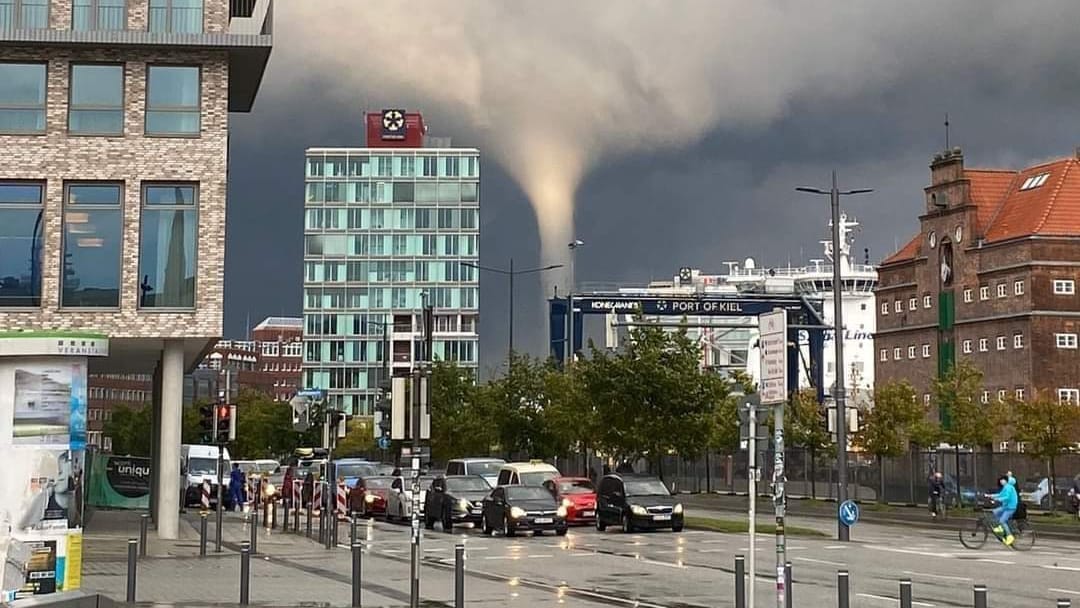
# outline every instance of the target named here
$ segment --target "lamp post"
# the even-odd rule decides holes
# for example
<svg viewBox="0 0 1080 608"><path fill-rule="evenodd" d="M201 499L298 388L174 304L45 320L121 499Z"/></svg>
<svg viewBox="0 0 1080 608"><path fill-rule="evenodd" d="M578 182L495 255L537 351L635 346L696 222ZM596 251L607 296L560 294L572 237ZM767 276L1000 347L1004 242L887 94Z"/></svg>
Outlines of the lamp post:
<svg viewBox="0 0 1080 608"><path fill-rule="evenodd" d="M508 277L509 288L508 335L508 365L514 350L514 277L520 275L533 274L557 269L563 266L558 264L521 270L515 270L513 258L510 258L508 269L504 269L485 266L469 262L459 262L461 265L477 269L478 270L500 274Z"/></svg>
<svg viewBox="0 0 1080 608"><path fill-rule="evenodd" d="M796 191L830 196L833 275L834 340L835 360L834 400L836 404L836 419L838 454L838 500L841 504L848 499L847 427L846 406L846 389L844 380L842 291L839 198L843 196L871 193L873 189L838 190L837 175L833 170L831 178L831 188L827 190L807 187L797 187ZM838 540L845 542L849 541L850 529L838 520Z"/></svg>
<svg viewBox="0 0 1080 608"><path fill-rule="evenodd" d="M568 326L567 363L573 363L574 359L574 348L575 338L574 333L575 319L573 301L576 288L576 256L577 250L585 245L584 241L579 239L575 239L567 245L569 251L570 273L570 287L568 295L568 307L569 321Z"/></svg>

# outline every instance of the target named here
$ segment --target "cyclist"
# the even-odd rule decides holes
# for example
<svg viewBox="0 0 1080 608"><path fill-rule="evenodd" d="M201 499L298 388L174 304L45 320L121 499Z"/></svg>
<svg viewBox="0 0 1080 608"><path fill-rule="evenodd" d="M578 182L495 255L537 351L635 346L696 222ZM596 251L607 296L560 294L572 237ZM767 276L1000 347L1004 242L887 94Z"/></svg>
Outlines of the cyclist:
<svg viewBox="0 0 1080 608"><path fill-rule="evenodd" d="M930 510L932 517L936 518L941 510L943 498L945 494L945 486L942 473L939 471L935 471L928 480L928 487L930 503Z"/></svg>
<svg viewBox="0 0 1080 608"><path fill-rule="evenodd" d="M993 509L993 514L1001 526L994 529L995 534L1002 538L1007 547L1012 545L1015 539L1009 527L1008 523L1016 511L1020 499L1015 488L1017 482L1010 472L997 479L1000 489L997 494L987 496L1000 504Z"/></svg>

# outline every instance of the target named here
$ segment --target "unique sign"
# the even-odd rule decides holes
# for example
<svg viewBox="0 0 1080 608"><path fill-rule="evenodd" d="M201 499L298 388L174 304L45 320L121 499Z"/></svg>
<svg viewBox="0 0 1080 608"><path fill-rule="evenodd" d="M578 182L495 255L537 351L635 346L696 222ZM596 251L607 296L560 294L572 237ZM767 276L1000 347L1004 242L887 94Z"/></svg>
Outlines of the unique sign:
<svg viewBox="0 0 1080 608"><path fill-rule="evenodd" d="M759 315L759 339L761 367L760 389L761 403L765 405L783 403L787 397L787 333L786 312L782 310Z"/></svg>

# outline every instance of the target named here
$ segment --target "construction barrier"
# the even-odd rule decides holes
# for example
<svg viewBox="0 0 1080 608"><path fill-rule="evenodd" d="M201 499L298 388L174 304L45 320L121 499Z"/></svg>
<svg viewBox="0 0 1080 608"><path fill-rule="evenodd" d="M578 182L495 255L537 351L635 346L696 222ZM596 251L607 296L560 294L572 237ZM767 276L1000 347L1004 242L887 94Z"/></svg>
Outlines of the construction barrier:
<svg viewBox="0 0 1080 608"><path fill-rule="evenodd" d="M202 509L208 511L210 508L210 502L211 486L209 478L204 478L201 488L200 504Z"/></svg>
<svg viewBox="0 0 1080 608"><path fill-rule="evenodd" d="M348 507L347 502L348 490L345 483L343 481L338 483L336 497L336 512L337 518L341 521L348 521Z"/></svg>
<svg viewBox="0 0 1080 608"><path fill-rule="evenodd" d="M310 507L314 513L318 514L321 510L323 501L322 490L323 486L323 482L315 482L313 489L313 494Z"/></svg>

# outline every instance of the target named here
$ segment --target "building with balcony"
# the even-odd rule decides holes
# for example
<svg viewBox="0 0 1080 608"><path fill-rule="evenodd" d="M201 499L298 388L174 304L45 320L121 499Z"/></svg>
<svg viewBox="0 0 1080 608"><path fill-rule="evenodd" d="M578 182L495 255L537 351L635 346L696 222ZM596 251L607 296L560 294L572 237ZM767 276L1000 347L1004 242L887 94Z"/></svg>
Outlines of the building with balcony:
<svg viewBox="0 0 1080 608"><path fill-rule="evenodd" d="M153 377L155 485L153 503L159 536L176 538L182 389L184 373L193 369L222 334L223 285L229 113L251 111L271 49L271 0L0 0L0 160L0 328L24 332L81 331L109 337L109 356L93 359L90 374L144 374Z"/></svg>
<svg viewBox="0 0 1080 608"><path fill-rule="evenodd" d="M311 148L306 151L305 175L304 380L305 388L326 389L328 404L354 414L371 414L386 365L396 374L409 373L422 349L422 311L425 301L434 308L433 354L436 359L457 361L463 367L476 367L478 360L478 270L461 262L478 262L479 224L479 150L451 147L449 141L426 137L421 114L392 109L367 115L367 147L354 148Z"/></svg>
<svg viewBox="0 0 1080 608"><path fill-rule="evenodd" d="M969 361L984 373L981 401L1042 396L1080 404L1080 351L1076 345L1080 327L1080 301L1076 287L1080 280L1080 154L1018 170L965 168L962 150L955 148L936 155L930 165L931 183L925 189L925 212L918 217L920 230L905 246L881 263L877 291L876 373L878 381L908 380L932 407L932 381L961 358ZM944 424L948 424L948 412L937 412Z"/></svg>

